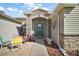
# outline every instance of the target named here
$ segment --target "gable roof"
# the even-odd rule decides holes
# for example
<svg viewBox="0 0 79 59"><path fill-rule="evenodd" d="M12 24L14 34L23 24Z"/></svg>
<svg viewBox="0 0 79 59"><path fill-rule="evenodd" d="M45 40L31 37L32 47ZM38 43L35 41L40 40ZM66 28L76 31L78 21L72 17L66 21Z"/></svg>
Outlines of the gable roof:
<svg viewBox="0 0 79 59"><path fill-rule="evenodd" d="M74 7L78 5L77 3L59 3L56 7L54 11L56 11L60 10L65 7Z"/></svg>
<svg viewBox="0 0 79 59"><path fill-rule="evenodd" d="M5 13L1 11L0 14L0 18L2 18L4 20L12 22L19 24L21 24L21 22L15 19L10 16L6 15Z"/></svg>
<svg viewBox="0 0 79 59"><path fill-rule="evenodd" d="M55 16L55 13L59 13L59 11L60 11L66 7L73 7L73 8L79 4L75 3L58 3L58 4L52 13L52 17Z"/></svg>
<svg viewBox="0 0 79 59"><path fill-rule="evenodd" d="M48 11L44 9L39 8L34 10L31 12L39 11L48 12Z"/></svg>

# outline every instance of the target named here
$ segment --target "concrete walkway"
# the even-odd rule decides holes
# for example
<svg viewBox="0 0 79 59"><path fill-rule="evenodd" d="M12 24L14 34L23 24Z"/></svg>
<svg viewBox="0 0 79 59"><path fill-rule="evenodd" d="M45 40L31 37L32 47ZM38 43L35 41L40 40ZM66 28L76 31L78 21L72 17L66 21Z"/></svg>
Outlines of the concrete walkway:
<svg viewBox="0 0 79 59"><path fill-rule="evenodd" d="M44 39L42 38L38 38L40 39L35 39L36 41L36 43L44 45Z"/></svg>
<svg viewBox="0 0 79 59"><path fill-rule="evenodd" d="M37 43L33 43L33 46L31 54L33 56L48 56L48 54L47 50L45 46Z"/></svg>
<svg viewBox="0 0 79 59"><path fill-rule="evenodd" d="M47 50L45 46L34 42L27 42L23 44L22 49L18 47L13 49L13 51L12 51L6 47L4 47L1 49L0 50L0 56L48 56L48 54Z"/></svg>

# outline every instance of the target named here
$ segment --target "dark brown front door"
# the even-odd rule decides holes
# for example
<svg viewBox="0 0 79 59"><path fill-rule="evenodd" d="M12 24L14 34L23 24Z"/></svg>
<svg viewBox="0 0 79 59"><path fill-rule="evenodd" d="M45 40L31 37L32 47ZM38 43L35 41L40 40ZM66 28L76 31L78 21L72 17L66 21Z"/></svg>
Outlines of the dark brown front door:
<svg viewBox="0 0 79 59"><path fill-rule="evenodd" d="M42 23L39 23L35 24L35 36L39 37L43 37L44 35L44 24Z"/></svg>

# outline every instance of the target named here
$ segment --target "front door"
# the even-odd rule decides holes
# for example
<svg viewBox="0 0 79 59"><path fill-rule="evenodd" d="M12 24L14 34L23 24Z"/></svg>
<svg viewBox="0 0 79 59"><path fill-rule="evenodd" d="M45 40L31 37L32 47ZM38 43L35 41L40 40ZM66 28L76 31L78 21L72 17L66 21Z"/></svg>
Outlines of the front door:
<svg viewBox="0 0 79 59"><path fill-rule="evenodd" d="M39 23L35 24L35 36L39 37L43 37L44 35L44 24L42 23Z"/></svg>

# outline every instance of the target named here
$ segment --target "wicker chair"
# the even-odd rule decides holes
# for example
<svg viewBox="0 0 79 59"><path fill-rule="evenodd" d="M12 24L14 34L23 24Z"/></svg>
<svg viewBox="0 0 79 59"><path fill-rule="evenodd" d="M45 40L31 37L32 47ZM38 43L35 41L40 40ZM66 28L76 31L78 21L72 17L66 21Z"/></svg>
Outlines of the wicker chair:
<svg viewBox="0 0 79 59"><path fill-rule="evenodd" d="M19 46L20 45L22 49L22 44L23 40L22 36L15 36L17 37L13 37L9 45L10 46L12 51L13 51L13 46Z"/></svg>
<svg viewBox="0 0 79 59"><path fill-rule="evenodd" d="M0 35L0 48L2 48L3 40L3 39Z"/></svg>

